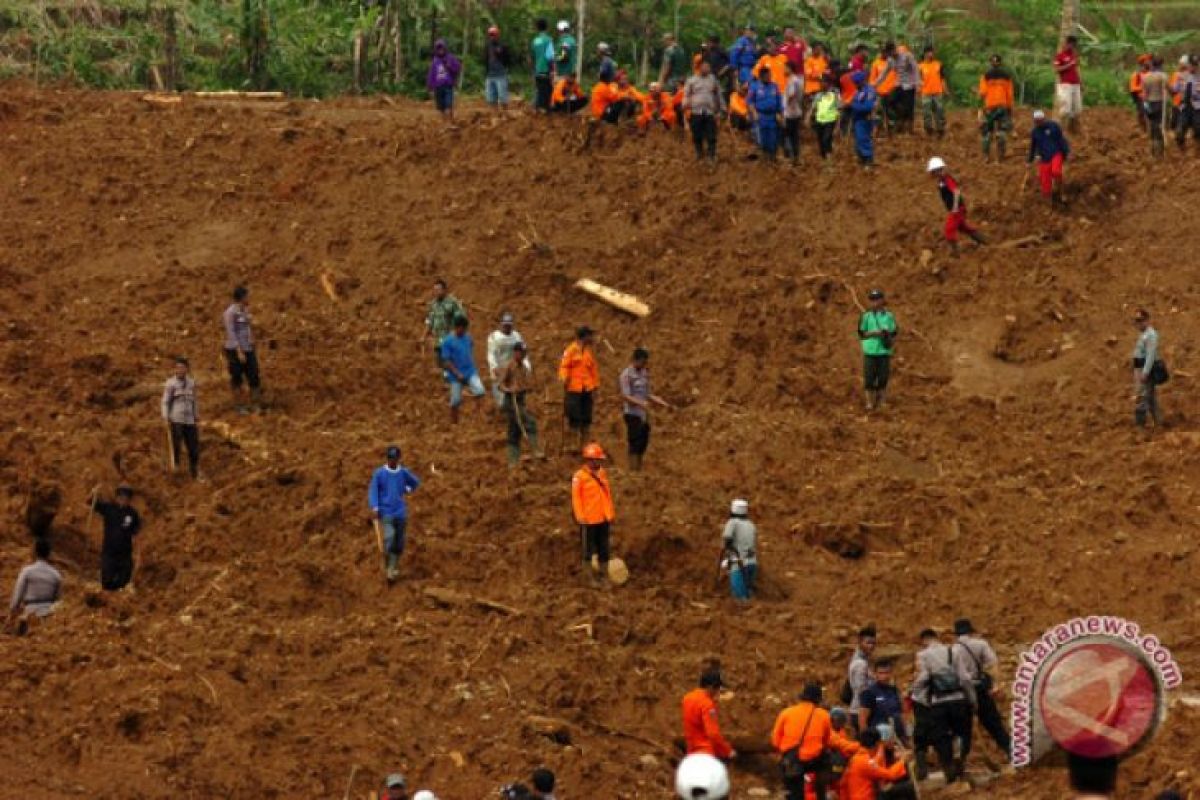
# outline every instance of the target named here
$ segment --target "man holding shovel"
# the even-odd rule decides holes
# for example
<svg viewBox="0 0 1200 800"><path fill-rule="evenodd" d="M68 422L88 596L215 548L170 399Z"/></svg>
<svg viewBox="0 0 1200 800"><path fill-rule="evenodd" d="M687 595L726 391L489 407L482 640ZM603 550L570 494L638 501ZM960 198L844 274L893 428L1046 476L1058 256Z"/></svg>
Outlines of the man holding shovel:
<svg viewBox="0 0 1200 800"><path fill-rule="evenodd" d="M198 414L196 382L189 374L190 365L187 358L180 356L175 359L174 374L165 384L161 404L162 415L168 426L168 448L171 470L176 471L179 462L181 447L186 447L192 479L199 479L199 457Z"/></svg>
<svg viewBox="0 0 1200 800"><path fill-rule="evenodd" d="M527 393L532 389L532 372L526 356L527 349L524 341L519 340L513 345L511 355L499 378L497 386L502 396L502 408L508 421L507 455L509 468L514 468L519 464L522 438L527 439L531 450L541 459L543 454L538 442L538 432L536 420L528 410L526 404Z"/></svg>
<svg viewBox="0 0 1200 800"><path fill-rule="evenodd" d="M386 449L386 464L376 469L371 479L369 489L369 503L374 517L373 521L380 550L385 557L385 570L388 583L394 582L398 576L398 562L405 548L407 521L407 508L406 497L420 486L420 481L414 474L400 464L401 452L399 446L393 445Z"/></svg>
<svg viewBox="0 0 1200 800"><path fill-rule="evenodd" d="M608 458L598 443L590 443L583 448L584 465L573 475L571 488L573 516L581 531L583 566L586 574L593 556L598 558L599 574L595 579L598 583L607 575L610 556L610 527L615 515L610 482L602 463Z"/></svg>

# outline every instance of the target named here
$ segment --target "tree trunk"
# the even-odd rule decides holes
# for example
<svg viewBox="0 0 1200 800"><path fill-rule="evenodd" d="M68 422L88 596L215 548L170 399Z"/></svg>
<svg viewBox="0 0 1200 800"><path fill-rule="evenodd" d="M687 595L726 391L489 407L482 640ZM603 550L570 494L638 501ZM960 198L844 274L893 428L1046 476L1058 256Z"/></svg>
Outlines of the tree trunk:
<svg viewBox="0 0 1200 800"><path fill-rule="evenodd" d="M1080 15L1080 0L1063 0L1060 36L1060 41L1071 35L1075 35L1079 29Z"/></svg>
<svg viewBox="0 0 1200 800"><path fill-rule="evenodd" d="M578 0L578 6L577 10L578 20L577 60L576 71L576 81L582 86L582 80L583 64L585 53L585 22L586 0Z"/></svg>
<svg viewBox="0 0 1200 800"><path fill-rule="evenodd" d="M402 17L397 6L392 15L392 26L394 40L395 58L393 75L394 83L398 86L403 78L405 65L403 49L402 26Z"/></svg>
<svg viewBox="0 0 1200 800"><path fill-rule="evenodd" d="M639 66L639 75L638 84L644 88L646 84L650 68L650 56L653 45L653 37L652 26L647 24L644 31L645 40Z"/></svg>
<svg viewBox="0 0 1200 800"><path fill-rule="evenodd" d="M168 7L165 12L164 52L165 50L164 80L167 90L174 91L179 87L179 70L177 24L175 7Z"/></svg>

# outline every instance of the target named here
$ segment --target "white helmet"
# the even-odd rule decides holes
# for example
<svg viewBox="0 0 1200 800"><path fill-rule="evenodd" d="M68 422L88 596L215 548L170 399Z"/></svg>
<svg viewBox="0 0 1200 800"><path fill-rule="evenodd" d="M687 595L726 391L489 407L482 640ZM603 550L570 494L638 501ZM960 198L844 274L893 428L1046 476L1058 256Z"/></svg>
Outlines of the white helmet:
<svg viewBox="0 0 1200 800"><path fill-rule="evenodd" d="M736 499L731 502L730 513L736 515L743 515L747 514L749 505L747 500L743 499Z"/></svg>
<svg viewBox="0 0 1200 800"><path fill-rule="evenodd" d="M686 757L681 761L677 770L675 784L678 795L682 800L727 800L730 793L730 783L727 769L721 761L709 754L696 753Z"/></svg>
<svg viewBox="0 0 1200 800"><path fill-rule="evenodd" d="M570 30L570 25L569 21L565 20L560 20L557 24L557 30L560 32L565 32Z"/></svg>
<svg viewBox="0 0 1200 800"><path fill-rule="evenodd" d="M935 156L928 161L927 172L932 172L936 170L946 168L946 163L942 158Z"/></svg>
<svg viewBox="0 0 1200 800"><path fill-rule="evenodd" d="M433 792L429 790L418 790L413 796L413 800L437 800L437 799Z"/></svg>
<svg viewBox="0 0 1200 800"><path fill-rule="evenodd" d="M610 47L606 42L601 42L597 44L597 50L600 52L606 53L610 52Z"/></svg>

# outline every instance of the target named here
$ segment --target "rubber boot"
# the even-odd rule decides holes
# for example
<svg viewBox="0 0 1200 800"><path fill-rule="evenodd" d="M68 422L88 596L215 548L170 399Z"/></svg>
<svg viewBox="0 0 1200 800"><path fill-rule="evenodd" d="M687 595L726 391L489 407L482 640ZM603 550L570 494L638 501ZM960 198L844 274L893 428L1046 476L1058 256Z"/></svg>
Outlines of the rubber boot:
<svg viewBox="0 0 1200 800"><path fill-rule="evenodd" d="M388 553L386 559L386 576L389 583L394 582L398 576L398 563L399 555L392 553Z"/></svg>
<svg viewBox="0 0 1200 800"><path fill-rule="evenodd" d="M263 408L262 393L261 388L251 388L250 393L252 408L255 413L261 413Z"/></svg>
<svg viewBox="0 0 1200 800"><path fill-rule="evenodd" d="M1006 159L1007 142L1005 137L998 137L997 144L998 160L1002 162Z"/></svg>
<svg viewBox="0 0 1200 800"><path fill-rule="evenodd" d="M545 459L545 454L539 443L538 435L534 433L528 433L527 435L530 449L537 459Z"/></svg>
<svg viewBox="0 0 1200 800"><path fill-rule="evenodd" d="M629 461L630 470L634 472L640 472L642 468L642 462L643 456L638 454L630 454Z"/></svg>
<svg viewBox="0 0 1200 800"><path fill-rule="evenodd" d="M985 133L982 137L982 151L985 162L990 162L991 158L991 135Z"/></svg>
<svg viewBox="0 0 1200 800"><path fill-rule="evenodd" d="M885 390L881 389L875 392L875 408L877 409L881 408L884 404L885 398Z"/></svg>
<svg viewBox="0 0 1200 800"><path fill-rule="evenodd" d="M510 468L515 468L519 465L520 459L520 445L507 445L507 463Z"/></svg>
<svg viewBox="0 0 1200 800"><path fill-rule="evenodd" d="M865 401L865 407L868 412L872 411L876 406L876 399L875 401L876 393L872 390L866 390L865 393L866 400Z"/></svg>

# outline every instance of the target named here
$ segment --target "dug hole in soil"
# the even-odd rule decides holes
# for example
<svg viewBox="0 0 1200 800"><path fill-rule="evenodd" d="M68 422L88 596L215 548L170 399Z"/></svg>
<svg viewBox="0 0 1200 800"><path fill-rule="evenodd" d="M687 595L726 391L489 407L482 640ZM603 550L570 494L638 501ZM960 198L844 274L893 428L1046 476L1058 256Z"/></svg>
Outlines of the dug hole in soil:
<svg viewBox="0 0 1200 800"><path fill-rule="evenodd" d="M1 572L6 588L28 556L31 527L49 526L67 582L65 607L32 635L0 647L0 783L5 797L340 797L356 764L356 799L395 769L443 797L476 800L545 763L570 798L668 798L681 697L710 659L719 659L733 691L720 708L726 733L764 749L774 716L812 678L836 694L857 626L873 621L907 684L917 631L968 615L999 649L1005 683L1019 651L1048 627L1082 613L1121 614L1169 645L1187 678L1198 669L1196 520L1200 449L1195 393L1200 163L1191 153L1154 165L1128 111L1091 111L1068 172L1071 206L1053 212L1022 184L1024 127L1003 166L982 165L970 115L955 114L946 141L882 140L877 171L857 170L843 141L832 172L817 168L810 138L799 170L747 162L722 140L723 163L712 172L694 166L689 146L672 135L605 136L585 150L577 123L518 115L500 121L469 105L449 131L424 106L383 100L150 106L135 96L5 87L0 127L0 319ZM471 311L477 358L500 310L513 310L545 389L533 402L551 458L506 470L503 429L477 402L450 428L443 384L419 338L432 282L441 275ZM568 517L572 457L560 456L556 362L577 324L599 329L602 379L596 436L614 456L615 548L633 572L623 589L594 590L578 575L578 533ZM99 525L86 522L89 489L132 482L145 516L146 560L130 593L104 594L98 588ZM386 590L366 509L367 479L393 441L420 478L400 583ZM159 397L175 353L190 355L199 385L206 485L165 476ZM1197 789L1198 711L1175 703L1157 740L1121 768L1122 798L1146 798L1169 785ZM220 315L235 284L249 285L269 410L259 417L234 414L221 359ZM861 410L856 304L873 285L885 289L902 331L887 409L868 418ZM1152 308L1174 379L1160 393L1170 426L1144 441L1132 431L1130 312ZM649 348L656 390L680 408L657 414L645 472L626 471L616 379L635 345ZM716 580L716 549L730 499L746 496L760 531L765 596L739 611ZM951 260L939 244L943 210L923 162L934 153L947 158L992 246ZM1033 769L977 790L978 797L1036 800L1062 797L1065 774ZM583 276L640 296L654 309L648 319L632 319L571 288ZM776 783L773 762L760 754L734 765L735 796ZM1002 760L980 732L975 762Z"/></svg>

